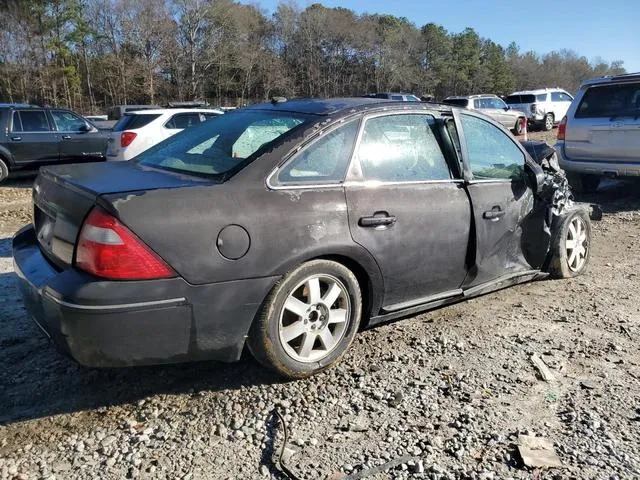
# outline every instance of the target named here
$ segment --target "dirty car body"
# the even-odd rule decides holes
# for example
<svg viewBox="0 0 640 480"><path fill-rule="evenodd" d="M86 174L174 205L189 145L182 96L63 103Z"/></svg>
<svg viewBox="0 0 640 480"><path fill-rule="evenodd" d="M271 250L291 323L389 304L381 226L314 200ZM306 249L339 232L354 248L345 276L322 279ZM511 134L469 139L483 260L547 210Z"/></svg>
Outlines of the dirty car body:
<svg viewBox="0 0 640 480"><path fill-rule="evenodd" d="M14 262L27 310L60 350L87 366L124 366L210 359L233 361L240 358L249 331L270 293L291 270L312 260L327 259L347 267L356 277L362 291L362 326L369 326L545 276L555 220L568 210L584 208L557 194L560 182L549 181L558 173L541 168L545 155L535 161L504 127L481 114L441 105L396 103L370 99L334 99L265 104L233 112L176 135L132 161L43 168L33 190L34 222L17 233L13 241ZM82 250L92 241L109 243L110 233L91 223L97 212L132 238L170 274L158 277L111 279L87 268Z"/></svg>

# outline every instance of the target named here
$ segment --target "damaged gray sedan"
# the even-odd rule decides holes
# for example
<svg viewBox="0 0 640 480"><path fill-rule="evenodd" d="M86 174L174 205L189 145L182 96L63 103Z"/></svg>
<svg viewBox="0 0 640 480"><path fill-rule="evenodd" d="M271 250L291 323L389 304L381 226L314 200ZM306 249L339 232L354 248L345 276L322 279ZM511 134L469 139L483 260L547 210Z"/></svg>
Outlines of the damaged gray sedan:
<svg viewBox="0 0 640 480"><path fill-rule="evenodd" d="M588 207L573 202L563 172L557 168L554 151L542 143L521 145L502 126L479 113L447 106L362 99L276 101L235 111L183 132L127 162L43 168L34 185L34 222L17 233L13 241L14 260L26 306L35 320L58 348L84 365L99 367L179 362L207 359L237 361L246 346L259 362L290 378L304 377L325 369L341 359L360 329L524 282L547 277L566 278L583 273L590 256L590 223Z"/></svg>

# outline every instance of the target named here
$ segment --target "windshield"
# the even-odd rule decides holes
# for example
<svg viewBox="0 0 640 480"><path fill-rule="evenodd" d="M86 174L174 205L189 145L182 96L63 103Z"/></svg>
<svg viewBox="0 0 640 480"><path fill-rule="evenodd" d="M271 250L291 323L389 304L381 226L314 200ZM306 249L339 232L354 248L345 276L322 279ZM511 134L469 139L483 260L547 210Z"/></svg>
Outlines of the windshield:
<svg viewBox="0 0 640 480"><path fill-rule="evenodd" d="M523 95L511 95L506 98L506 103L511 105L514 104L522 104L535 103L536 99L535 95L529 94L525 94Z"/></svg>
<svg viewBox="0 0 640 480"><path fill-rule="evenodd" d="M640 83L627 83L622 84L591 87L586 91L577 109L575 116L577 118L612 117L626 115L640 116Z"/></svg>
<svg viewBox="0 0 640 480"><path fill-rule="evenodd" d="M278 112L243 110L219 116L201 124L181 132L139 155L137 159L141 164L175 171L200 174L217 175L224 174L238 167L262 147L266 146L292 129L308 122L311 118L307 115L287 112Z"/></svg>

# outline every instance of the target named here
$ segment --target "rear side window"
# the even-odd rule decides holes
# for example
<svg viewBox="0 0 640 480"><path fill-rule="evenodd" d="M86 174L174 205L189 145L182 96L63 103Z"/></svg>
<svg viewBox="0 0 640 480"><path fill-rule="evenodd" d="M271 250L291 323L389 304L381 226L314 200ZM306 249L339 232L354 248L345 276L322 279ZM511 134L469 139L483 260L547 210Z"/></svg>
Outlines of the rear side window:
<svg viewBox="0 0 640 480"><path fill-rule="evenodd" d="M571 102L572 98L568 95L562 92L552 92L551 95L551 100L555 102Z"/></svg>
<svg viewBox="0 0 640 480"><path fill-rule="evenodd" d="M538 102L543 102L547 101L547 94L545 93L541 94L537 94L535 97ZM531 103L529 102L522 102L525 103Z"/></svg>
<svg viewBox="0 0 640 480"><path fill-rule="evenodd" d="M461 121L466 142L471 171L475 179L480 180L506 179L513 180L522 178L524 162L524 154L505 132L484 120L467 115L461 115Z"/></svg>
<svg viewBox="0 0 640 480"><path fill-rule="evenodd" d="M141 128L147 125L151 122L156 119L161 115L158 114L124 114L120 119L113 127L113 131L117 132L127 130L133 130Z"/></svg>
<svg viewBox="0 0 640 480"><path fill-rule="evenodd" d="M640 116L640 82L613 85L597 86L590 87L585 93L575 113L575 118L587 118L610 117L626 115Z"/></svg>
<svg viewBox="0 0 640 480"><path fill-rule="evenodd" d="M331 131L308 146L283 167L277 177L277 183L281 185L312 184L333 184L343 182L347 168L351 158L359 121L354 120Z"/></svg>
<svg viewBox="0 0 640 480"><path fill-rule="evenodd" d="M42 132L51 130L45 111L39 110L23 110L14 112L14 118L13 131L32 132ZM15 114L19 114L19 121L17 124ZM16 126L21 125L21 130L16 130Z"/></svg>
<svg viewBox="0 0 640 480"><path fill-rule="evenodd" d="M398 182L445 180L452 179L449 168L435 133L435 120L433 116L420 114L405 114L378 117L367 120L357 154L365 181Z"/></svg>
<svg viewBox="0 0 640 480"><path fill-rule="evenodd" d="M400 95L392 95L391 98L393 100L399 101L403 101L404 99L404 97Z"/></svg>
<svg viewBox="0 0 640 480"><path fill-rule="evenodd" d="M460 99L452 98L450 99L445 99L444 98L443 103L450 105L458 106L463 107L467 107L467 106L469 102L467 99Z"/></svg>
<svg viewBox="0 0 640 480"><path fill-rule="evenodd" d="M169 121L166 122L164 126L169 129L184 129L192 126L201 123L199 113L180 113L172 116Z"/></svg>
<svg viewBox="0 0 640 480"><path fill-rule="evenodd" d="M536 96L531 94L524 94L522 95L511 95L506 98L506 104L519 104L536 103ZM546 94L541 94L544 98L538 101L544 101L546 98Z"/></svg>

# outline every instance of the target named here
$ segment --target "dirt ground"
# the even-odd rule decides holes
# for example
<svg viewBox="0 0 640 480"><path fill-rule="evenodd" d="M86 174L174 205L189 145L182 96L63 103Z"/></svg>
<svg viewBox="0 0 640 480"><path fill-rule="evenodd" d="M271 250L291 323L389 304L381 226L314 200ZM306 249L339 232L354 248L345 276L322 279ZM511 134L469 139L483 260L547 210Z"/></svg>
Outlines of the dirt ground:
<svg viewBox="0 0 640 480"><path fill-rule="evenodd" d="M174 366L106 370L84 369L55 352L26 315L15 285L10 248L11 235L30 219L30 179L0 185L0 463L0 479L123 478L286 478L272 462L284 439L272 412L278 407L291 431L288 464L302 478L323 479L336 472L353 474L401 457L399 467L366 478L496 479L519 478L640 479L640 352L640 182L606 181L597 193L580 199L601 204L604 220L593 223L591 263L587 274L572 280L540 281L511 288L360 333L347 357L334 369L305 381L283 382L248 358L230 366L211 362ZM515 446L521 433L550 438L563 466L550 469L525 468ZM552 371L556 381L544 381L530 360L535 352Z"/></svg>

